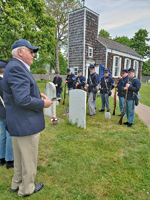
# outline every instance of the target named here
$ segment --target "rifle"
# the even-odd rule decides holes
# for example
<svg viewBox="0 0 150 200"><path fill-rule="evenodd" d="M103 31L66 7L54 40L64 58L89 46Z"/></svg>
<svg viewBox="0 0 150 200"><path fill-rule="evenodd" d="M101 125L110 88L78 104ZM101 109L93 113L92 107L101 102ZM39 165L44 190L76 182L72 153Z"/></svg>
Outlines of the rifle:
<svg viewBox="0 0 150 200"><path fill-rule="evenodd" d="M65 84L64 95L63 106L65 103L66 91L66 82Z"/></svg>
<svg viewBox="0 0 150 200"><path fill-rule="evenodd" d="M113 115L115 115L116 103L116 88L115 86L114 99L113 104L114 106Z"/></svg>
<svg viewBox="0 0 150 200"><path fill-rule="evenodd" d="M122 120L124 116L125 112L125 109L127 97L128 90L126 90L125 97L124 105L123 112L120 119L118 123L121 125L122 125ZM129 83L129 80L128 81Z"/></svg>

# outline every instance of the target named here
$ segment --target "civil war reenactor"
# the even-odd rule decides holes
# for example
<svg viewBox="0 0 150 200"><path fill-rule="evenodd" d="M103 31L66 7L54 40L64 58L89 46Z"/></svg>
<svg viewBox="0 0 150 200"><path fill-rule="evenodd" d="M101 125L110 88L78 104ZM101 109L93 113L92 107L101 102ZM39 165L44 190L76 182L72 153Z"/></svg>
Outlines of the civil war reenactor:
<svg viewBox="0 0 150 200"><path fill-rule="evenodd" d="M82 75L82 70L78 70L78 75L75 80L74 85L75 85L75 89L80 89L84 90L85 85L86 81L85 77Z"/></svg>
<svg viewBox="0 0 150 200"><path fill-rule="evenodd" d="M69 92L69 91L73 89L74 87L75 76L68 67L67 72L68 74L65 81L65 85L67 82L68 86L68 94Z"/></svg>
<svg viewBox="0 0 150 200"><path fill-rule="evenodd" d="M125 96L125 92L124 87L125 87L127 83L129 78L128 75L128 71L127 69L123 69L121 75L121 77L119 81L119 82L114 86L118 88L119 103L120 113L118 116L121 116L123 111L124 105Z"/></svg>
<svg viewBox="0 0 150 200"><path fill-rule="evenodd" d="M54 85L55 83L56 89L56 94L57 98L61 98L62 86L62 77L59 76L59 71L55 71L55 76L53 80ZM59 100L58 100L59 102L61 101Z"/></svg>
<svg viewBox="0 0 150 200"><path fill-rule="evenodd" d="M134 122L135 106L134 96L136 93L136 96L141 86L141 82L136 78L135 73L135 69L131 68L129 68L128 71L129 81L124 88L124 90L128 90L126 103L125 112L127 116L127 122L126 122L122 124L129 126L127 127L131 127L132 126Z"/></svg>
<svg viewBox="0 0 150 200"><path fill-rule="evenodd" d="M98 85L98 77L95 71L95 66L91 64L89 68L90 70L90 74L88 78L86 86L85 85L85 90L88 90L88 101L89 111L89 115L87 116L92 116L96 114L95 109L95 104L94 102L96 98L96 95L97 91L98 91L96 86Z"/></svg>
<svg viewBox="0 0 150 200"><path fill-rule="evenodd" d="M114 87L114 82L112 77L110 76L109 75L109 69L105 68L107 69L104 69L104 77L101 78L100 83L101 88L100 90L102 105L101 111L100 109L99 112L104 112L105 110L105 105L106 103L107 111L108 112L110 111L109 100L109 96L111 96L111 91Z"/></svg>

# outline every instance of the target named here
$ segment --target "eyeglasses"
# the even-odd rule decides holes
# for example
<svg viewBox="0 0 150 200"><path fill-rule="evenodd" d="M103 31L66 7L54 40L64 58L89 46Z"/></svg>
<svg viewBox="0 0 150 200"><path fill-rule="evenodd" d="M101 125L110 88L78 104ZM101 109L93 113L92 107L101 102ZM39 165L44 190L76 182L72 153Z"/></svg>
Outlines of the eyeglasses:
<svg viewBox="0 0 150 200"><path fill-rule="evenodd" d="M30 49L28 50L32 53L30 54L34 54L34 51Z"/></svg>

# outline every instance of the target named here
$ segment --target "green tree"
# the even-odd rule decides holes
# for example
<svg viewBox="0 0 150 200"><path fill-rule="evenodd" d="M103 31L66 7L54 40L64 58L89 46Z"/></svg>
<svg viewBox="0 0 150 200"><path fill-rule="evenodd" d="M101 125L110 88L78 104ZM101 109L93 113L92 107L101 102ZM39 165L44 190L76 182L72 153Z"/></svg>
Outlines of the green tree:
<svg viewBox="0 0 150 200"><path fill-rule="evenodd" d="M45 3L41 0L1 0L0 3L0 55L4 55L6 60L9 60L11 57L11 45L17 40L22 38L30 41L32 45L38 46L39 48L39 58L34 62L38 65L41 61L40 61L45 55L49 55L50 56L53 51L55 44L55 37L54 39L55 31L55 21L52 17L47 15L45 9ZM43 62L45 62L44 59Z"/></svg>
<svg viewBox="0 0 150 200"><path fill-rule="evenodd" d="M140 29L139 31L135 33L135 36L131 39L132 45L131 43L131 48L132 48L143 57L148 57L149 59L150 55L150 47L147 43L149 40L150 42L150 38L148 38L148 31L145 29Z"/></svg>
<svg viewBox="0 0 150 200"><path fill-rule="evenodd" d="M113 40L126 45L131 47L132 43L130 39L129 38L125 36L119 37L116 36Z"/></svg>
<svg viewBox="0 0 150 200"><path fill-rule="evenodd" d="M104 37L109 38L111 39L110 32L109 34L106 30L102 29L99 31L99 35Z"/></svg>
<svg viewBox="0 0 150 200"><path fill-rule="evenodd" d="M148 60L144 62L143 61L142 74L145 75L150 75L150 59Z"/></svg>
<svg viewBox="0 0 150 200"><path fill-rule="evenodd" d="M44 0L42 1L46 2L47 8L46 7L47 13L47 14L54 17L56 22L55 33L55 41L56 39L55 52L56 68L59 72L59 50L62 46L66 46L67 45L68 31L68 13L81 7L82 6L79 0Z"/></svg>
<svg viewBox="0 0 150 200"><path fill-rule="evenodd" d="M68 63L66 58L63 56L61 52L59 52L59 63L60 63L59 67L60 71L60 74L67 74L66 70L67 70Z"/></svg>

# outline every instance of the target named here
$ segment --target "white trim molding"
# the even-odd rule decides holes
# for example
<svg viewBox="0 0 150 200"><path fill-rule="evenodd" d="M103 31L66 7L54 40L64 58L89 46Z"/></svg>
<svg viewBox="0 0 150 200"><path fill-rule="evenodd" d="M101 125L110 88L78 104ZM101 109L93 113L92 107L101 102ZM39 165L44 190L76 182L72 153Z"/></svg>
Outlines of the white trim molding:
<svg viewBox="0 0 150 200"><path fill-rule="evenodd" d="M120 77L121 63L121 57L117 56L113 56L113 64L112 73L112 77L116 78Z"/></svg>
<svg viewBox="0 0 150 200"><path fill-rule="evenodd" d="M133 69L135 69L135 75L138 79L138 74L139 62L136 60L134 60L133 65Z"/></svg>
<svg viewBox="0 0 150 200"><path fill-rule="evenodd" d="M93 47L88 47L88 56L89 58L93 58Z"/></svg>
<svg viewBox="0 0 150 200"><path fill-rule="evenodd" d="M130 54L121 52L116 50L113 50L108 48L107 52L117 54L121 56L127 57L130 58L141 61L143 61L143 58L138 57Z"/></svg>
<svg viewBox="0 0 150 200"><path fill-rule="evenodd" d="M131 66L131 59L125 58L124 65L124 69L129 69Z"/></svg>

